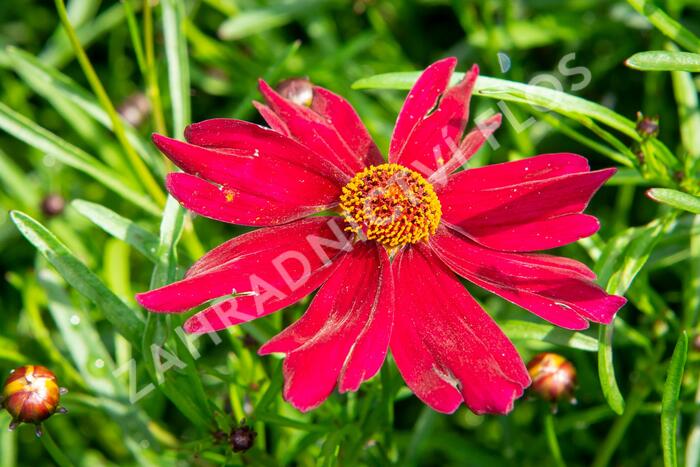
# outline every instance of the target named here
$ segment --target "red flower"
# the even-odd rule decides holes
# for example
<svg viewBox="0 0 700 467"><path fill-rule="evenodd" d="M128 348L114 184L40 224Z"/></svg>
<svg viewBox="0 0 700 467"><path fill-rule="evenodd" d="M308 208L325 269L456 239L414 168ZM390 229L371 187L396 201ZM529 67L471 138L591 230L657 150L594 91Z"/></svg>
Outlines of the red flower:
<svg viewBox="0 0 700 467"><path fill-rule="evenodd" d="M450 57L428 67L413 87L396 122L387 164L354 110L343 98L316 86L310 103L288 100L261 81L260 89L268 104L255 104L271 129L231 119L214 119L188 126L185 143L155 134L154 143L185 172L168 175L167 188L185 207L208 218L262 228L223 243L195 263L182 281L139 295L138 302L154 312L181 312L218 297L229 297L190 318L184 327L191 333L213 332L272 313L321 288L302 318L261 347L259 354L286 353L284 398L302 411L317 407L337 386L340 392L353 391L379 371L389 346L403 378L416 395L437 411L452 413L463 401L476 413L507 413L531 380L514 346L460 283L458 275L564 328L585 329L592 322L609 323L626 299L608 294L594 283L595 276L587 266L570 259L531 253L571 243L598 231L598 220L582 213L595 191L614 173L614 168L591 172L584 157L568 153L551 154L452 173L471 157L500 124L499 114L464 136L469 100L478 72L476 65L457 86L447 87L457 61Z"/></svg>

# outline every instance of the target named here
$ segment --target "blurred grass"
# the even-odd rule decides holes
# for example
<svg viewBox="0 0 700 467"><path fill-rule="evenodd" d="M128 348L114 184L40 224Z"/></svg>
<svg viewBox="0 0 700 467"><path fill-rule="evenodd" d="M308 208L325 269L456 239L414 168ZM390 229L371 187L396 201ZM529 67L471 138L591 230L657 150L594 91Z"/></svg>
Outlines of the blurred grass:
<svg viewBox="0 0 700 467"><path fill-rule="evenodd" d="M691 343L698 331L699 225L695 216L656 203L644 195L649 187L665 189L669 205L692 211L698 191L697 78L674 64L674 72L640 72L623 66L634 53L657 50L697 52L700 13L695 2L652 2L445 0L311 0L280 2L250 0L68 1L66 13L78 39L71 44L51 2L29 0L4 3L0 16L0 172L0 373L27 362L50 366L71 391L63 403L72 411L45 423L50 437L39 443L29 428L0 433L0 466L70 463L77 465L529 465L660 465L685 456L688 465L698 465L700 418L696 417L700 355ZM463 408L450 417L433 413L408 393L391 361L357 395L334 395L318 410L302 415L281 401L281 371L277 357L257 357L255 347L301 314L309 301L220 335L221 345L204 336L186 344L173 332L181 318L149 317L143 325L132 294L175 279L202 251L246 230L188 216L171 202L161 217L160 200L137 173L149 172L159 188L168 168L147 137L153 130L180 136L186 122L221 116L259 120L252 107L258 76L273 82L302 75L349 98L385 153L405 91L353 89L353 83L388 73L413 72L446 55L458 56L462 71L475 61L492 80L472 102L472 116L498 110L497 99L505 99L518 123L534 116L537 122L520 133L507 124L496 134L499 148L482 150L475 160L481 165L550 152L574 151L586 155L594 168L627 165L594 199L588 211L602 219L602 231L590 240L564 248L561 253L598 266L602 285L628 293L629 303L603 341L603 389L598 375L595 333L559 332L499 299L471 288L516 343L524 359L542 350L560 351L576 364L580 378L576 406L564 405L549 419L546 405L522 399L509 417L479 417ZM563 92L577 97L552 112L526 105L528 89L507 82L526 83L545 72L559 77ZM234 455L225 444L217 444L211 432L235 427L244 417L259 433L253 451ZM639 137L633 124L637 111L660 118L659 139ZM152 342L161 342L187 366L160 354L160 365L176 365L162 380L150 354ZM142 98L151 104L135 121L115 117L114 111ZM691 338L684 373L670 356L684 330ZM63 214L50 217L40 205L48 194L59 194L69 202ZM604 398L614 380L627 404L618 418ZM156 388L134 405L128 399L151 385ZM53 266L21 238L15 222ZM673 423L678 426L674 457L669 457ZM578 90L584 76L578 66L590 70L590 83ZM75 55L80 48L86 52L81 65ZM563 66L560 61L571 52L576 55ZM649 22L635 10L654 14Z"/></svg>

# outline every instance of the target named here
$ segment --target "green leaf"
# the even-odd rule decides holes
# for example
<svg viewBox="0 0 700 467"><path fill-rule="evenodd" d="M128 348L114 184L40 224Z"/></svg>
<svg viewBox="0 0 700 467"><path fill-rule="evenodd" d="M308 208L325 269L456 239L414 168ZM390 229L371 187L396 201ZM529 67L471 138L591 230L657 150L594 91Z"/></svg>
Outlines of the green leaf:
<svg viewBox="0 0 700 467"><path fill-rule="evenodd" d="M7 133L42 151L51 155L61 162L90 176L128 201L152 214L159 214L160 210L149 198L140 193L122 177L79 148L71 144L8 107L5 103L0 103L0 128L4 129Z"/></svg>
<svg viewBox="0 0 700 467"><path fill-rule="evenodd" d="M675 347L668 370L666 381L664 385L661 412L661 439L663 451L664 463L665 467L674 467L678 466L677 450L677 422L679 407L679 398L683 374L688 352L688 337L686 332L684 331L679 338Z"/></svg>
<svg viewBox="0 0 700 467"><path fill-rule="evenodd" d="M700 198L677 190L662 188L653 188L647 191L647 195L652 199L656 201L673 207L679 209L700 215Z"/></svg>
<svg viewBox="0 0 700 467"><path fill-rule="evenodd" d="M102 281L71 253L54 235L38 222L22 212L14 211L10 214L12 220L22 234L56 269L59 273L70 285L96 305L119 333L133 343L139 342L144 325L143 321L136 311L131 308L109 290Z"/></svg>
<svg viewBox="0 0 700 467"><path fill-rule="evenodd" d="M637 228L631 228L612 238L607 244L596 264L599 283L605 284L605 288L608 293L619 295L624 295L634 279L646 262L664 230L668 227L675 216L668 216L662 219L658 219L643 227ZM599 329L599 339L598 364L599 376L603 393L610 406L616 413L621 414L624 410L624 400L618 386L615 376L613 360L613 325L601 325Z"/></svg>
<svg viewBox="0 0 700 467"><path fill-rule="evenodd" d="M635 139L640 139L635 129L635 123L611 110L603 106L569 94L540 86L536 86L480 75L477 80L474 89L475 94L486 97L544 107L565 115L573 113L584 115L609 126ZM358 80L351 86L355 89L385 89L410 90L421 72L397 72L377 75ZM455 84L463 78L464 73L453 73L451 83Z"/></svg>
<svg viewBox="0 0 700 467"><path fill-rule="evenodd" d="M700 39L658 7L651 1L645 0L628 0L628 2L636 11L644 16L661 32L687 50L700 53Z"/></svg>
<svg viewBox="0 0 700 467"><path fill-rule="evenodd" d="M78 199L73 201L71 205L76 211L88 219L109 234L127 243L155 263L159 260L157 255L159 240L155 235L134 223L134 222L101 205L94 203Z"/></svg>
<svg viewBox="0 0 700 467"><path fill-rule="evenodd" d="M662 51L649 51L636 53L625 61L625 65L631 68L644 71L679 71L696 72L700 71L700 54L676 51Z"/></svg>
<svg viewBox="0 0 700 467"><path fill-rule="evenodd" d="M586 351L594 352L598 350L598 343L595 338L579 332L567 330L547 324L516 320L510 320L501 324L501 328L508 337L513 340L530 340L543 341L558 345Z"/></svg>
<svg viewBox="0 0 700 467"><path fill-rule="evenodd" d="M613 325L599 325L599 335L598 344L599 348L598 355L598 369L602 392L605 398L612 410L620 416L624 411L625 403L616 380L613 360L612 345Z"/></svg>
<svg viewBox="0 0 700 467"><path fill-rule="evenodd" d="M190 101L190 87L189 64L186 37L184 33L186 16L184 8L186 4L179 0L162 0L161 4L166 56L167 60L169 85L173 118L173 131L176 137L182 137L186 125L190 123L191 118Z"/></svg>
<svg viewBox="0 0 700 467"><path fill-rule="evenodd" d="M112 122L108 114L93 95L77 84L73 80L56 69L49 66L34 56L20 49L13 47L8 47L7 52L11 59L15 70L23 79L25 83L41 95L49 99L58 95L63 97L75 105L96 121L109 130L113 129ZM127 138L137 152L153 171L162 175L163 166L161 157L149 142L145 141L139 133L127 122L122 118L123 125Z"/></svg>

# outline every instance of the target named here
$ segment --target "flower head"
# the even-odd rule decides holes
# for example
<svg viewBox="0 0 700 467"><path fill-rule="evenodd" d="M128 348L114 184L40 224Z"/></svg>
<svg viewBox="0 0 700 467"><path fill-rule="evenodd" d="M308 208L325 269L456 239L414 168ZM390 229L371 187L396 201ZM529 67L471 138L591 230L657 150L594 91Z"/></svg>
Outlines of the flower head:
<svg viewBox="0 0 700 467"><path fill-rule="evenodd" d="M185 172L168 175L168 191L192 212L224 222L261 227L218 246L195 263L182 281L137 296L140 304L155 312L182 312L216 298L226 297L190 318L184 328L193 333L213 332L278 311L319 289L303 317L261 347L259 354L284 353L285 399L303 411L319 406L337 387L340 392L353 391L379 371L389 349L407 385L427 404L440 412L453 412L464 402L476 413L508 413L531 379L514 346L461 284L459 276L526 309L548 321L568 329L586 329L590 321L609 324L626 299L610 295L595 284L593 271L577 261L533 252L565 245L595 233L600 226L595 218L582 213L595 191L614 173L614 169L591 171L585 158L569 153L546 154L517 161L458 171L500 125L501 115L493 116L466 134L469 101L479 70L474 66L457 85L448 86L457 61L450 57L427 67L411 90L397 119L386 162L351 105L338 95L314 85L301 101L296 94L281 95L262 80L259 86L267 104L255 104L270 128L236 120L214 119L188 126L185 143L155 134L154 143Z"/></svg>

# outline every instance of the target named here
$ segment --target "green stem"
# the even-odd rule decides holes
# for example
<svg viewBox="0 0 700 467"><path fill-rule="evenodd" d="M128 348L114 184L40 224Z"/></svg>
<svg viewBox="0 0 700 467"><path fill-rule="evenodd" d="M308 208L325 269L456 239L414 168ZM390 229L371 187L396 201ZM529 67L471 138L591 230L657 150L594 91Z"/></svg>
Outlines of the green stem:
<svg viewBox="0 0 700 467"><path fill-rule="evenodd" d="M565 467L566 465L565 461L564 461L556 435L554 424L554 417L551 411L547 411L544 420L544 425L545 433L550 452L555 463L559 467Z"/></svg>
<svg viewBox="0 0 700 467"><path fill-rule="evenodd" d="M145 164L135 151L127 139L123 123L103 86L78 38L76 33L69 20L64 0L54 0L62 24L72 45L78 60L88 81L102 106L109 115L115 135L123 148L130 164L135 173L136 177L143 185L150 195L160 206L164 206L166 198L160 186L155 180Z"/></svg>
<svg viewBox="0 0 700 467"><path fill-rule="evenodd" d="M70 460L64 453L56 444L50 434L45 429L40 439L46 450L59 467L71 467L74 465Z"/></svg>

